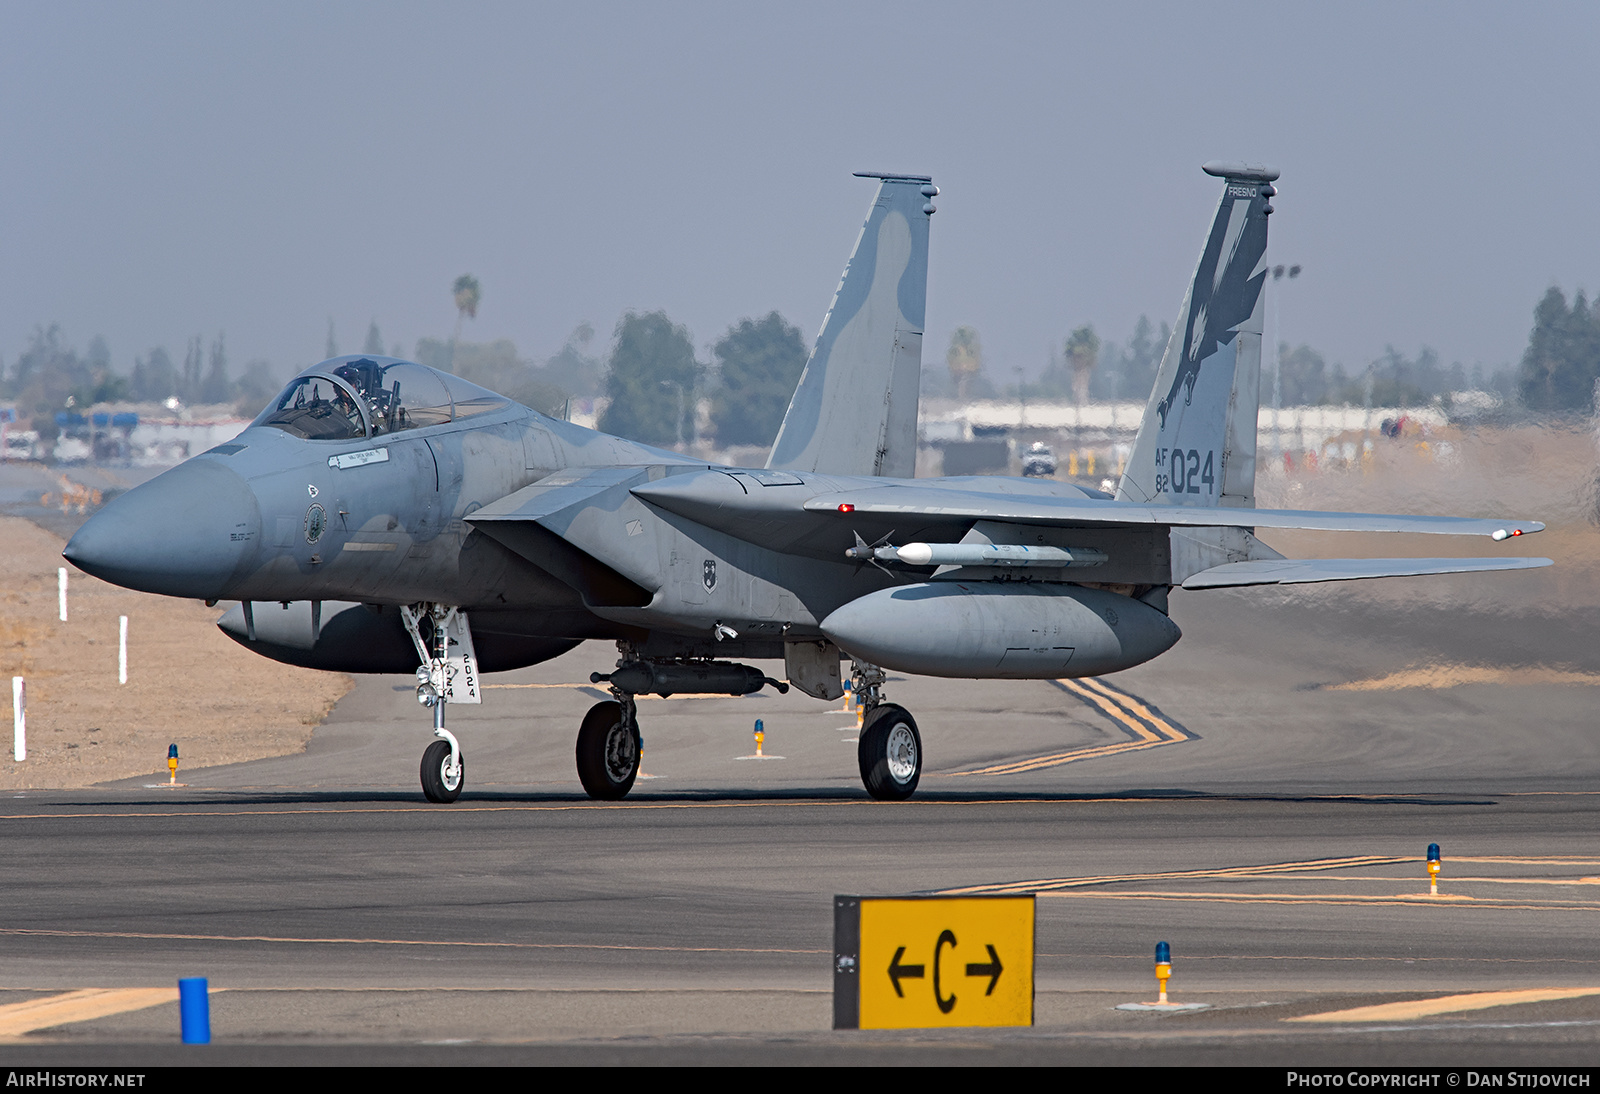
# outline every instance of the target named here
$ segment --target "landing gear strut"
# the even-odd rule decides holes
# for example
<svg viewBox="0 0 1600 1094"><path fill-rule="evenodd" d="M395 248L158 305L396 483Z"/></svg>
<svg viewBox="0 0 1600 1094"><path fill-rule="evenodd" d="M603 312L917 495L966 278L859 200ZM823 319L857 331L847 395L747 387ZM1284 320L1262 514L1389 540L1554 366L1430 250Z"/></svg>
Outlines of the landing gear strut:
<svg viewBox="0 0 1600 1094"><path fill-rule="evenodd" d="M420 768L420 780L425 799L435 803L451 803L458 799L464 786L464 759L457 739L445 727L445 708L453 689L450 674L450 631L457 609L435 604L401 608L401 617L424 663L417 668L417 697L420 704L432 709L434 735L439 739L428 746L423 755ZM420 623L426 618L433 626L428 641L423 639ZM471 675L475 679L476 667L469 647L465 654ZM459 630L469 635L463 622Z"/></svg>
<svg viewBox="0 0 1600 1094"><path fill-rule="evenodd" d="M914 792L920 779L922 763L922 746L915 720L902 706L883 702L882 687L886 676L880 668L856 660L852 672L854 691L863 713L863 722L858 745L858 764L865 789L874 799L895 801L908 799Z"/></svg>

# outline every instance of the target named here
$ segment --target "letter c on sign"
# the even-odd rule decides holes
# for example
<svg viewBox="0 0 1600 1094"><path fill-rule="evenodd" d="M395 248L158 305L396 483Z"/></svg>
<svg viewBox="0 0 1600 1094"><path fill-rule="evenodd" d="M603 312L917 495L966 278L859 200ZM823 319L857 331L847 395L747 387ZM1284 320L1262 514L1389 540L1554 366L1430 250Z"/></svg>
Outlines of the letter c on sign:
<svg viewBox="0 0 1600 1094"><path fill-rule="evenodd" d="M937 1003L942 1014L949 1014L953 1009L956 1002L956 997L954 993L947 999L943 997L940 985L940 977L942 950L947 943L953 948L958 944L956 938L951 930L945 929L938 938L936 945L933 982Z"/></svg>

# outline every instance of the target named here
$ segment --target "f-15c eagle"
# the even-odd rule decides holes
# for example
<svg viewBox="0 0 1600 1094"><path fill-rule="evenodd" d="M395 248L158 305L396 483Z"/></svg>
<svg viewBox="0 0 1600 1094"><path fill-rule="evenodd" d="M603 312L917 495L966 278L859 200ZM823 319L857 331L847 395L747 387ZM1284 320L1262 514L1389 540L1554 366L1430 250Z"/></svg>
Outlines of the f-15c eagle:
<svg viewBox="0 0 1600 1094"><path fill-rule="evenodd" d="M874 174L879 188L764 468L721 467L552 419L452 375L384 356L341 356L307 368L237 437L114 499L70 540L63 555L83 570L121 586L178 597L239 601L218 624L249 649L288 663L342 672L414 673L436 737L421 759L421 785L429 801L454 802L464 787L463 749L444 723L448 704L480 701L479 674L541 663L589 639L615 640L621 657L605 681L615 698L595 704L577 731L576 768L591 797L618 800L633 787L641 757L637 694L748 694L771 684L830 701L843 694L843 660L865 713L858 762L866 791L880 800L909 798L923 771L923 746L912 714L884 698L884 670L960 678L1044 679L1112 673L1157 657L1181 637L1167 613L1169 591L1532 567L1546 558L1288 560L1254 538L1258 528L1425 532L1507 538L1542 529L1540 522L1255 509L1254 491L1265 255L1276 171L1246 164L1207 163L1224 191L1115 496L1031 477L913 478L933 182L926 176ZM787 685L733 658L782 660Z"/></svg>

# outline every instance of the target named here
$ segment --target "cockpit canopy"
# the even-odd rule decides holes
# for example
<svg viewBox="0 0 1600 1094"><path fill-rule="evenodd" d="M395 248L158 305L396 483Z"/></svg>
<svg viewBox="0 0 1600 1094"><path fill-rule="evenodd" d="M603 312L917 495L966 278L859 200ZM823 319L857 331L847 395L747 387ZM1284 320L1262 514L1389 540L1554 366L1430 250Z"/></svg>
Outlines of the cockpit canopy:
<svg viewBox="0 0 1600 1094"><path fill-rule="evenodd" d="M347 356L324 361L299 374L251 425L279 428L299 437L317 440L343 440L375 437L408 429L437 425L497 410L511 405L508 399L454 375L413 363L382 356Z"/></svg>

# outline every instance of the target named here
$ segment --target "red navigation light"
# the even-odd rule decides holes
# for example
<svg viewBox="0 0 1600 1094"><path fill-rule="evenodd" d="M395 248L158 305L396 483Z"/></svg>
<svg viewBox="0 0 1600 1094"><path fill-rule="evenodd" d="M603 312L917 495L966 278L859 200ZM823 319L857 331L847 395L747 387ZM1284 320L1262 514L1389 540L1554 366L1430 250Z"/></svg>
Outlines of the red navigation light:
<svg viewBox="0 0 1600 1094"><path fill-rule="evenodd" d="M850 513L855 511L855 506L851 503L840 503L837 508L840 513Z"/></svg>

